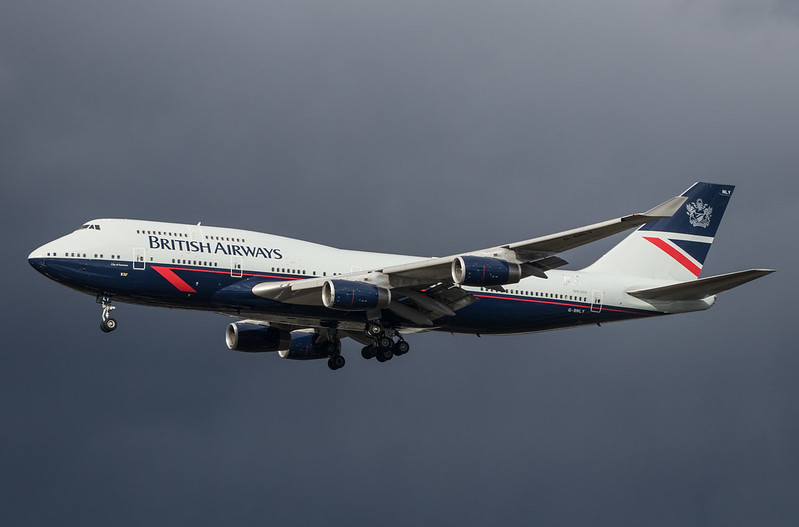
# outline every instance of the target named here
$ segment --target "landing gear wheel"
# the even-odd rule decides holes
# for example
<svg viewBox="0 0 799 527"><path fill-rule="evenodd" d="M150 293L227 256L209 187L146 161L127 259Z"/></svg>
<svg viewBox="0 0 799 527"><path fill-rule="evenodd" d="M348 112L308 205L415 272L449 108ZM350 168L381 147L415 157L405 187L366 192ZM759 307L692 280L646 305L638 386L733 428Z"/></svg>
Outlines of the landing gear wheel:
<svg viewBox="0 0 799 527"><path fill-rule="evenodd" d="M109 315L115 308L115 306L111 305L111 296L102 296L98 295L97 302L101 304L103 309L101 319L101 330L106 333L113 331L117 328L117 321Z"/></svg>
<svg viewBox="0 0 799 527"><path fill-rule="evenodd" d="M339 355L341 350L340 341L332 342L332 341L324 344L324 349L325 353L331 357L331 358L336 355Z"/></svg>
<svg viewBox="0 0 799 527"><path fill-rule="evenodd" d="M376 355L376 350L373 346L369 345L364 347L361 352L362 357L367 360L374 358Z"/></svg>
<svg viewBox="0 0 799 527"><path fill-rule="evenodd" d="M371 337L377 337L383 334L384 330L382 324L379 322L367 322L366 328L365 330L367 334Z"/></svg>
<svg viewBox="0 0 799 527"><path fill-rule="evenodd" d="M113 331L117 328L117 321L113 318L109 317L101 322L101 330L107 333Z"/></svg>
<svg viewBox="0 0 799 527"><path fill-rule="evenodd" d="M386 350L386 349L390 351L394 344L392 339L385 336L383 336L378 338L376 342L377 346L380 350Z"/></svg>
<svg viewBox="0 0 799 527"><path fill-rule="evenodd" d="M337 370L343 367L346 363L345 358L341 355L332 355L328 360L328 365L331 370Z"/></svg>
<svg viewBox="0 0 799 527"><path fill-rule="evenodd" d="M409 344L403 340L399 340L394 346L393 351L392 349L394 355L399 356L406 354L410 348Z"/></svg>
<svg viewBox="0 0 799 527"><path fill-rule="evenodd" d="M376 358L378 362L385 362L389 360L393 357L393 353L390 347L388 348L379 348L376 353Z"/></svg>

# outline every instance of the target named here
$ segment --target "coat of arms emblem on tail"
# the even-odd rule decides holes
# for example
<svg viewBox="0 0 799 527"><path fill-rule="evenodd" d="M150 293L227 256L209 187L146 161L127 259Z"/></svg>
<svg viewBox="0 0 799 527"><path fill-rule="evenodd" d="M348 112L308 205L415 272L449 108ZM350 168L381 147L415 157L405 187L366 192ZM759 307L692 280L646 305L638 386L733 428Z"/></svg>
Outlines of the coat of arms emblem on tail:
<svg viewBox="0 0 799 527"><path fill-rule="evenodd" d="M713 209L700 198L694 202L686 204L687 213L689 217L689 221L692 226L695 227L707 228L710 224L711 217Z"/></svg>

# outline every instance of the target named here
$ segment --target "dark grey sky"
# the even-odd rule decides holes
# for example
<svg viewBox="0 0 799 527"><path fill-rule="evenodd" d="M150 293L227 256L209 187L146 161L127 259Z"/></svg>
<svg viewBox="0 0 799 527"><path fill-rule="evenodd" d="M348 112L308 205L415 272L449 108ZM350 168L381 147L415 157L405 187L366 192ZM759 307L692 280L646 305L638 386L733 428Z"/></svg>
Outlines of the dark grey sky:
<svg viewBox="0 0 799 527"><path fill-rule="evenodd" d="M789 525L799 520L799 388L794 315L797 211L799 203L799 12L793 2L580 1L500 2L143 1L123 3L87 1L7 2L0 10L0 216L3 226L4 351L0 357L0 523L10 525L97 524L131 525L280 524L288 525L437 524ZM131 217L243 227L354 249L440 255L522 239L646 209L684 190L697 179L738 185L704 272L714 274L752 267L775 267L778 273L720 296L717 306L703 313L519 337L415 336L411 354L383 365L359 359L357 345L347 344L348 367L332 374L323 363L299 363L229 352L224 344L225 317L119 305L120 330L102 335L95 300L48 282L24 260L32 249L95 217ZM609 246L602 243L564 256L577 265L587 264Z"/></svg>

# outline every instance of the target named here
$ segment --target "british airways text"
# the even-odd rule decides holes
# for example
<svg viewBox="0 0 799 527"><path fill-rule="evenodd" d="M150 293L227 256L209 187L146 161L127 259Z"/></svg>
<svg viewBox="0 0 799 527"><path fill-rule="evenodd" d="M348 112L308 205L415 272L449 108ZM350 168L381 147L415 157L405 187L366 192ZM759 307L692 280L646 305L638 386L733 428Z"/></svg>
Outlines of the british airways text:
<svg viewBox="0 0 799 527"><path fill-rule="evenodd" d="M245 245L229 244L224 244L218 241L213 248L210 242L201 242L193 240L185 240L161 238L154 236L149 236L149 243L150 249L161 249L175 251L198 252L212 254L222 254L234 256L239 256L260 257L270 259L283 259L280 249L275 248L271 249L260 247L253 247Z"/></svg>

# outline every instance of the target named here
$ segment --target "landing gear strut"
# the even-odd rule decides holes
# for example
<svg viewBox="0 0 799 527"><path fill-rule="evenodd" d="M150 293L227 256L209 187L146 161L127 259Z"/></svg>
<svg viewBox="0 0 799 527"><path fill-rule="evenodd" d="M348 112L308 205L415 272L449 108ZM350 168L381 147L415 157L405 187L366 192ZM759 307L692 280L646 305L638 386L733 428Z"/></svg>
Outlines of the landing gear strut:
<svg viewBox="0 0 799 527"><path fill-rule="evenodd" d="M382 325L379 321L368 321L365 330L368 335L373 338L377 338L384 334L384 329Z"/></svg>
<svg viewBox="0 0 799 527"><path fill-rule="evenodd" d="M115 310L115 306L111 305L111 296L97 296L97 302L101 304L103 308L100 327L103 332L107 333L115 330L118 325L116 319L110 316L111 311Z"/></svg>

